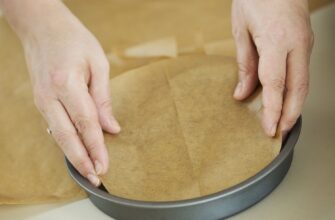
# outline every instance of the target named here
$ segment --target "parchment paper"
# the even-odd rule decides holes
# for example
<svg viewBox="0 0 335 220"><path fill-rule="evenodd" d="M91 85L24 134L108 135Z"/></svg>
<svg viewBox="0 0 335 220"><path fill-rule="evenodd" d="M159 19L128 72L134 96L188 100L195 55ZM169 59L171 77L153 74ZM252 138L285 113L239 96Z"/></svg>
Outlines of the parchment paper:
<svg viewBox="0 0 335 220"><path fill-rule="evenodd" d="M218 49L212 48L213 44L232 41L231 24L231 6L232 0L161 0L157 1L153 0L101 0L97 1L85 0L64 0L64 2L71 10L93 33L97 37L107 54L111 54L122 55L127 48L148 42L152 42L169 37L175 37L177 43L179 55L193 53L204 53L204 46L210 47L209 51L215 51L226 56L233 56L236 52L231 48L235 46L230 43ZM117 76L127 70L147 64L153 61L147 58L143 59L125 59L123 65L116 65L111 61L111 77ZM309 0L311 12L335 0Z"/></svg>
<svg viewBox="0 0 335 220"><path fill-rule="evenodd" d="M186 162L177 158L182 158L196 146L192 144L193 138L200 143L206 143L207 127L199 128L186 120L192 120L196 115L189 118L182 116L187 109L183 101L177 102L184 94L178 88L184 77L172 76L173 72L170 67L169 80L164 82L160 73L150 81L144 74L131 80L127 76L116 80L134 84L134 89L141 85L135 80L142 80L164 85L159 93L156 89L148 101L144 100L147 91L143 91L143 98L137 96L137 103L144 101L142 105L133 103L137 110L131 110L132 103L126 98L130 93L119 87L115 88L114 99L118 100L114 104L125 130L119 138L109 141L110 137L106 137L110 146L109 151L113 159L111 163L123 169L126 161L136 170L145 161L150 161L158 167L151 172L144 166L142 172L136 171L137 177L121 175L116 186L121 187L121 181L129 180L126 187L139 185L131 181L140 177L146 182L139 186L149 192L155 189L165 193L162 198L168 200L174 198L178 199L196 196L225 186L208 186L204 179L215 177L209 173L210 177L202 176L206 168L215 173L205 160L193 153ZM4 19L0 16L0 179L0 204L9 203L24 203L47 202L83 198L84 194L69 177L64 166L63 155L54 142L45 132L46 124L33 105L30 83L21 47L15 35L9 28ZM111 64L111 76L115 76L127 70L160 60L161 58L145 58L133 59L121 57L118 63L110 57L121 56L125 50L136 45L172 36L177 39L178 55L191 53L222 54L231 56L233 45L225 46L225 42L232 42L230 27L230 0L203 1L199 0L169 0L161 1L143 0L139 1L125 0L103 0L97 1L77 0L64 1L69 7L97 37L110 58ZM161 149L147 148L143 144L149 139L156 144L157 130L147 122L139 134L140 126L131 132L129 128L138 126L139 120L133 125L124 117L135 118L147 114L144 110L154 108L161 113L161 108L166 107L166 118L172 119L161 125L165 140L171 136L171 145L180 146L165 153ZM147 186L149 179L165 183L171 180L169 188L154 188L158 185ZM174 173L159 181L155 177L162 170L173 170ZM133 197L142 197L136 192L125 193L124 189L115 189L122 195ZM163 162L171 158L177 163L173 166L161 168ZM111 175L106 177L104 181L108 187L114 172L121 173L112 166ZM193 137L187 125L197 127L198 131L193 130L199 137ZM152 155L142 155L137 152L141 149L153 151ZM184 187L188 187L182 195L172 194ZM153 117L151 123L157 126L154 122L163 117L158 113L157 117ZM312 8L321 5L320 1L312 1ZM137 144L129 145L130 140L138 140L142 145ZM124 113L117 105L125 106L128 113ZM153 153L160 153L161 157L153 160ZM258 103L247 107L258 110ZM161 71L161 67L149 67L154 70ZM145 105L149 101L157 100L157 103ZM169 81L171 87L162 89ZM190 63L181 66L196 70L190 67ZM176 109L170 108L172 103L176 103ZM127 142L123 139L128 136L132 138ZM162 99L163 92L170 95ZM131 160L124 154L130 154L131 158L137 160ZM120 99L115 98L119 90ZM120 101L121 97L125 99L124 103ZM150 130L150 136L144 137ZM201 144L199 151L204 151ZM198 185L193 185L195 178ZM155 73L149 72L150 77ZM135 112L142 112L138 116ZM200 120L199 125L205 123ZM246 176L241 174L241 178ZM184 138L179 137L183 134Z"/></svg>
<svg viewBox="0 0 335 220"><path fill-rule="evenodd" d="M46 131L47 125L35 107L33 101L32 91L21 47L18 40L14 34L5 23L5 21L0 19L0 40L1 44L0 57L0 180L0 204L14 204L50 202L65 201L84 198L85 194L75 183L68 174L64 162L64 155L56 144Z"/></svg>
<svg viewBox="0 0 335 220"><path fill-rule="evenodd" d="M268 164L279 152L282 140L278 137L273 139L266 136L262 129L257 115L261 106L252 102L240 103L231 98L237 79L237 68L234 60L218 56L186 56L180 58L157 62L121 75L111 80L113 105L114 113L120 122L123 129L118 136L107 136L107 142L110 160L110 170L102 179L104 185L112 194L131 199L150 201L171 201L192 198L217 192L245 180L258 172Z"/></svg>
<svg viewBox="0 0 335 220"><path fill-rule="evenodd" d="M152 42L169 37L175 37L179 53L192 53L199 52L199 47L208 42L213 42L231 38L231 27L230 16L231 0L213 0L209 1L197 0L164 0L160 1L150 0L99 0L98 2L85 0L65 0L64 2L71 10L96 36L107 54L114 54L122 57L127 49L149 42ZM140 62L127 58L121 66L111 62L111 77L121 74L125 70L133 69L135 63L139 66L150 63L151 59L145 58Z"/></svg>

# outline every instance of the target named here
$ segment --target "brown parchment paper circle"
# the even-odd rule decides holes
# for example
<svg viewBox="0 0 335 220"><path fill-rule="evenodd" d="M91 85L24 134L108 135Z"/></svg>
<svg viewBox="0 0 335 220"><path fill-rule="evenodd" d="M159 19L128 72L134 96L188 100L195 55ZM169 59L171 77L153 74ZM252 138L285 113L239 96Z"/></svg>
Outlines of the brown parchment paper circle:
<svg viewBox="0 0 335 220"><path fill-rule="evenodd" d="M255 108L255 103L258 99L254 98L243 103L235 101L232 96L237 79L237 69L234 59L226 58L219 56L202 56L187 56L158 62L130 71L112 79L111 83L114 114L118 119L123 129L119 135L106 137L110 160L110 170L102 179L104 185L111 194L132 199L148 201L172 201L192 198L213 193L234 185L254 175L267 165L279 153L281 142L280 137L270 138L265 135L258 116L260 108Z"/></svg>

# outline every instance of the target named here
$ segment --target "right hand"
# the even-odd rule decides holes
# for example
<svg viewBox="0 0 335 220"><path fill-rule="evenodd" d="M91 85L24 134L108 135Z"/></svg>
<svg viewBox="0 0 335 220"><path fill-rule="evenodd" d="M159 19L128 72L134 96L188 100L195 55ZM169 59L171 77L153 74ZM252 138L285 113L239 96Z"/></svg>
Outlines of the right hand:
<svg viewBox="0 0 335 220"><path fill-rule="evenodd" d="M120 132L120 126L112 114L109 86L109 64L101 47L96 39L64 5L57 4L48 17L39 18L39 24L34 23L30 29L20 36L25 50L26 58L33 85L35 101L38 108L48 123L52 135L69 160L80 173L96 186L101 185L98 175L106 173L108 166L108 156L104 141L102 129L113 134Z"/></svg>
<svg viewBox="0 0 335 220"><path fill-rule="evenodd" d="M284 136L289 132L296 122L302 111L304 102L308 94L309 76L309 65L310 57L313 45L313 32L311 28L308 6L308 1L304 0L295 1L287 0L233 0L232 21L233 32L237 48L237 61L239 65L239 82L234 94L235 99L239 100L243 100L250 96L258 85L258 81L262 84L263 90L262 96L263 112L262 120L264 129L267 135L274 136L279 132Z"/></svg>

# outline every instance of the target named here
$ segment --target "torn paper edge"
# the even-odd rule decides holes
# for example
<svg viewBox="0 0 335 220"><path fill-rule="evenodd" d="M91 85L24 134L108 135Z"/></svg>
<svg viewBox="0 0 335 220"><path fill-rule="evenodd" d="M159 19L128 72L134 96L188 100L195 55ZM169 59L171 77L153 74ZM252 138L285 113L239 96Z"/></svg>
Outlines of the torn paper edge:
<svg viewBox="0 0 335 220"><path fill-rule="evenodd" d="M114 64L118 66L120 66L124 64L124 62L119 56L112 52L108 53L107 52L106 56L109 61Z"/></svg>
<svg viewBox="0 0 335 220"><path fill-rule="evenodd" d="M164 38L151 41L135 45L124 50L123 56L131 58L158 57L173 57L171 58L177 57L178 53L177 44L175 37L166 37L168 38Z"/></svg>
<svg viewBox="0 0 335 220"><path fill-rule="evenodd" d="M227 52L234 50L235 52L234 45L234 40L232 39L223 39L225 40L221 40L209 42L204 44L203 49L206 55L227 55ZM234 56L234 54L230 54L233 56Z"/></svg>

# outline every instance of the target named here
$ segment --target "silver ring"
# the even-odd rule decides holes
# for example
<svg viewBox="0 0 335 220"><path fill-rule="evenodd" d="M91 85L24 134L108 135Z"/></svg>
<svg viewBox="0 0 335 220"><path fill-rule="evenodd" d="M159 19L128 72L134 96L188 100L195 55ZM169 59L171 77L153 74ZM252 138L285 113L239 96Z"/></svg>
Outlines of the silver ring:
<svg viewBox="0 0 335 220"><path fill-rule="evenodd" d="M48 128L46 130L49 135L52 135L52 131Z"/></svg>

